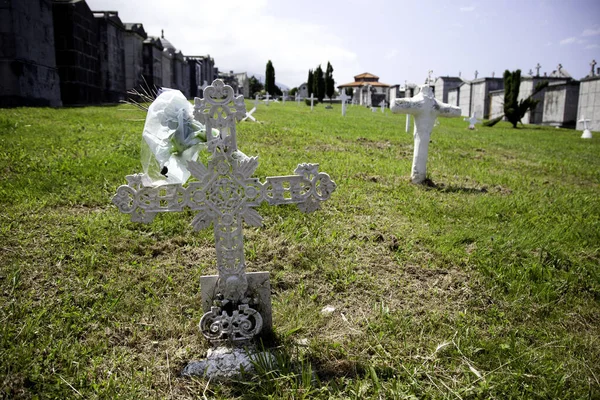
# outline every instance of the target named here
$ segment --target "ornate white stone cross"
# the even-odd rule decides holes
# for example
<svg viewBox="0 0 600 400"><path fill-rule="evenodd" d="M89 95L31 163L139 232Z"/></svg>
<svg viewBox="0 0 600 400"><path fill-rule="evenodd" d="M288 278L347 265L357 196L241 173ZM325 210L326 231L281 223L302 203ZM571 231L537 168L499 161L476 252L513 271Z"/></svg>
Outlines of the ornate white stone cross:
<svg viewBox="0 0 600 400"><path fill-rule="evenodd" d="M341 113L342 111L342 116L345 116L346 114L346 109L347 101L349 97L346 93L344 88L341 89L342 93L340 96L340 98L342 102Z"/></svg>
<svg viewBox="0 0 600 400"><path fill-rule="evenodd" d="M469 122L469 126L468 129L473 130L475 129L475 124L480 123L481 123L481 120L478 120L476 116L476 115L475 111L470 118L464 118L464 122L465 121Z"/></svg>
<svg viewBox="0 0 600 400"><path fill-rule="evenodd" d="M592 134L588 127L587 123L592 121L590 119L586 119L585 116L582 116L582 117L578 122L584 123L583 124L584 129L581 138L587 139L591 139L592 138Z"/></svg>
<svg viewBox="0 0 600 400"><path fill-rule="evenodd" d="M426 178L426 167L428 152L428 147L432 130L438 116L449 117L456 117L461 115L461 108L444 103L434 98L433 92L430 86L423 85L419 94L411 98L404 98L396 99L391 108L392 112L403 114L412 114L414 117L414 153L411 177L412 183L422 183Z"/></svg>
<svg viewBox="0 0 600 400"><path fill-rule="evenodd" d="M206 126L208 151L212 152L207 164L191 161L187 165L195 180L186 186L177 184L149 187L142 186L142 174L130 175L126 177L128 184L119 187L113 201L122 213L131 214L131 221L149 223L154 219L157 213L182 211L186 208L198 212L191 223L196 231L213 225L215 240L218 276L216 294L210 310L203 315L200 322L200 331L212 342L249 340L261 331L263 319L256 306L256 289L249 286L245 265L242 226L242 222L252 226L262 226L262 217L253 209L265 201L271 205L296 204L304 212L311 212L320 208L320 202L327 200L336 187L328 175L318 171L318 164L299 164L291 176L267 177L264 183L251 177L258 165L257 157L247 157L237 150L235 122L246 114L243 96L234 97L233 89L218 79L204 91L204 99L195 98L194 118Z"/></svg>

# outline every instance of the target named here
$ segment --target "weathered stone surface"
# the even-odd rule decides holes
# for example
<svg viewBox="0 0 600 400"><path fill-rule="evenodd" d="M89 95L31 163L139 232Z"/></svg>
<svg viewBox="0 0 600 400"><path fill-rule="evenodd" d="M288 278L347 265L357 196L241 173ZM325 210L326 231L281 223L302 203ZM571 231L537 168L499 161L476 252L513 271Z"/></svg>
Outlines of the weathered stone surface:
<svg viewBox="0 0 600 400"><path fill-rule="evenodd" d="M600 76L598 75L597 75L581 79L580 88L578 110L577 118L578 120L576 130L583 130L584 126L581 120L584 117L590 120L588 127L590 131L600 132Z"/></svg>
<svg viewBox="0 0 600 400"><path fill-rule="evenodd" d="M101 91L101 101L105 103L115 103L124 100L126 92L125 83L126 72L125 67L125 54L124 35L125 29L116 11L94 11L94 15L97 24L99 45L98 50L100 87Z"/></svg>
<svg viewBox="0 0 600 400"><path fill-rule="evenodd" d="M99 60L97 23L92 12L85 1L53 1L53 12L54 34L56 45L56 62L60 78L61 97L64 104L91 104L101 102L101 92L99 84Z"/></svg>
<svg viewBox="0 0 600 400"><path fill-rule="evenodd" d="M4 0L0 5L0 107L29 106L61 106L60 85L55 56L54 25L52 14L51 0L41 0L33 2L18 0Z"/></svg>
<svg viewBox="0 0 600 400"><path fill-rule="evenodd" d="M213 349L208 350L206 359L199 361L191 361L183 370L181 375L185 377L199 376L200 377L208 378L214 381L219 381L235 379L241 377L242 370L246 373L253 373L255 370L252 363L258 357L269 357L273 362L273 356L269 353L265 352L257 353L255 347L251 346L245 347L238 347L220 346Z"/></svg>
<svg viewBox="0 0 600 400"><path fill-rule="evenodd" d="M577 113L579 96L580 82L574 81L560 83L553 83L548 86L545 91L543 110L543 115L542 124L568 128L575 128L577 119Z"/></svg>

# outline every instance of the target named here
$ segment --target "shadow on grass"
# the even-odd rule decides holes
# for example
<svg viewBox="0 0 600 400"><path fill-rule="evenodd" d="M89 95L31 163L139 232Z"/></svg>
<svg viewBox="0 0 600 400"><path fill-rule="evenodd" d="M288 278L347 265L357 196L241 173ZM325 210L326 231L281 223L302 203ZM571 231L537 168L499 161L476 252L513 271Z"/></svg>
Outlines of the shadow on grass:
<svg viewBox="0 0 600 400"><path fill-rule="evenodd" d="M261 338L256 347L256 355L252 363L254 371L250 372L242 372L242 376L234 380L217 382L209 391L214 390L218 398L222 395L245 399L288 398L292 394L298 394L302 398L313 398L328 392L327 388L335 390L341 379L355 379L369 373L369 368L358 362L344 359L332 360L327 360L312 351L307 344L300 343L289 337L284 337L276 334L272 334ZM378 370L378 374L383 377L389 376L389 371Z"/></svg>

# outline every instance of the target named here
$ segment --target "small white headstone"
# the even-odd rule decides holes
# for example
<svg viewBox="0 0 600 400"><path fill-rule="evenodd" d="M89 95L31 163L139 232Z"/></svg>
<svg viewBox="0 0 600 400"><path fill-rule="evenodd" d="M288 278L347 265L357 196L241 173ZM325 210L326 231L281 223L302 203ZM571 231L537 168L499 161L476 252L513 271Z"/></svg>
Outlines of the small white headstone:
<svg viewBox="0 0 600 400"><path fill-rule="evenodd" d="M266 96L266 100L265 98L264 103L268 106L269 106L270 100L270 95L267 91Z"/></svg>
<svg viewBox="0 0 600 400"><path fill-rule="evenodd" d="M311 111L313 111L314 103L314 93L311 93L310 102L311 100Z"/></svg>
<svg viewBox="0 0 600 400"><path fill-rule="evenodd" d="M385 98L380 104L382 114L383 113L385 112L386 104Z"/></svg>
<svg viewBox="0 0 600 400"><path fill-rule="evenodd" d="M592 121L588 119L587 119L583 116L582 115L582 119L577 122L582 122L584 126L584 130L582 135L581 138L588 139L592 139L592 134L588 127L587 123Z"/></svg>

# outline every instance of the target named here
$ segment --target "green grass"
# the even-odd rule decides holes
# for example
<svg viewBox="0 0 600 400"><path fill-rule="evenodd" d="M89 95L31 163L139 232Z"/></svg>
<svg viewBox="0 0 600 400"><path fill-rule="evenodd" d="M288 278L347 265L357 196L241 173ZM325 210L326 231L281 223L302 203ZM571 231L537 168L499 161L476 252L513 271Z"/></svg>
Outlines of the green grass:
<svg viewBox="0 0 600 400"><path fill-rule="evenodd" d="M428 165L432 186L411 185L412 135L404 132L404 117L352 106L344 119L337 104L333 110L290 103L261 105L254 115L261 123L238 124L238 145L248 155L260 155L256 177L291 174L299 162L315 162L337 182L338 189L320 211L306 216L293 206L257 208L264 219L264 228L245 228L248 270L270 270L279 368L275 371L267 358L258 363L259 375L240 382L221 385L177 376L189 360L203 357L209 346L196 329L200 318L199 276L216 272L212 229L196 233L190 228L193 212L157 216L151 225L133 224L111 204L111 198L128 173L140 172L139 151L144 114L119 107L0 110L0 398L289 398L405 398L466 399L553 398L576 399L600 398L600 140L580 140L580 132L533 126L514 130L506 123L469 132L463 119L443 119L433 132ZM319 311L328 304L337 309L327 317Z"/></svg>

